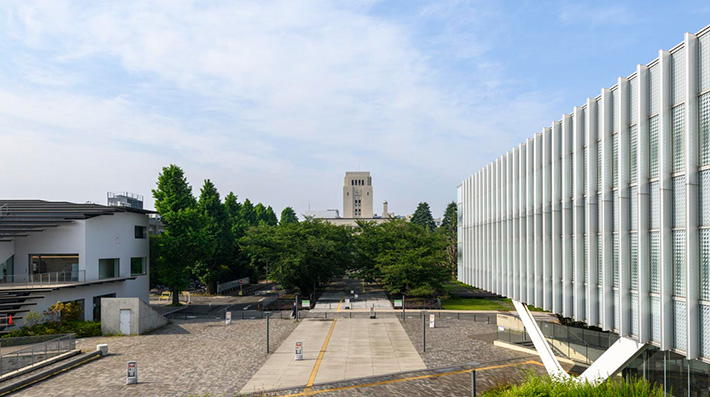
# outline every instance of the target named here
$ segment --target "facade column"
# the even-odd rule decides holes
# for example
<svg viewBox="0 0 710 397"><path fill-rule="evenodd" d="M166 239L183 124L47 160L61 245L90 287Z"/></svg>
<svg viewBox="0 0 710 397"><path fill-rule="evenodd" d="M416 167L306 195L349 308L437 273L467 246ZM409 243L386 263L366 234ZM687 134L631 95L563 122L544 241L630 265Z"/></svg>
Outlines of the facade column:
<svg viewBox="0 0 710 397"><path fill-rule="evenodd" d="M562 285L563 303L562 312L565 317L573 317L573 302L572 269L573 269L572 258L573 241L572 240L573 228L572 191L572 137L573 139L572 123L570 115L564 114L562 121L562 231Z"/></svg>
<svg viewBox="0 0 710 397"><path fill-rule="evenodd" d="M673 303L672 299L673 283L673 275L672 271L673 255L672 216L673 205L672 154L672 125L671 104L672 89L671 85L672 77L672 62L671 55L668 51L660 50L659 55L660 77L660 106L659 115L660 137L659 153L660 203L660 224L661 264L660 268L661 294L661 350L670 350L673 346Z"/></svg>
<svg viewBox="0 0 710 397"><path fill-rule="evenodd" d="M543 165L542 187L543 247L542 276L543 282L541 286L543 294L542 305L543 310L551 310L552 306L552 247L551 240L552 234L551 230L552 222L551 191L551 170L552 128L546 128L543 133L543 153L542 157Z"/></svg>
<svg viewBox="0 0 710 397"><path fill-rule="evenodd" d="M506 285L506 296L513 296L513 271L514 255L513 251L514 243L514 236L513 225L514 221L513 206L513 151L511 150L506 155L506 167L507 171L506 180L507 189L506 196L507 218L507 248L507 276L505 281Z"/></svg>
<svg viewBox="0 0 710 397"><path fill-rule="evenodd" d="M527 259L526 263L527 267L526 272L526 303L530 304L534 304L534 275L535 255L534 242L535 238L534 217L534 161L535 141L533 137L527 140L527 153L526 158L527 162L526 185L527 192L526 197L527 223Z"/></svg>
<svg viewBox="0 0 710 397"><path fill-rule="evenodd" d="M534 256L535 256L533 273L534 277L533 285L534 291L534 305L542 308L543 286L542 270L543 266L543 244L542 189L543 191L542 176L543 172L542 165L543 139L544 129L542 133L536 134L534 138L534 199L534 228L535 232L534 245Z"/></svg>
<svg viewBox="0 0 710 397"><path fill-rule="evenodd" d="M491 291L500 294L500 291L498 287L500 276L500 267L501 263L500 248L501 243L500 238L500 186L500 159L496 159L493 164L492 186L493 198L493 238L494 262L491 283Z"/></svg>
<svg viewBox="0 0 710 397"><path fill-rule="evenodd" d="M685 139L686 169L686 273L687 343L686 352L687 359L694 359L699 356L700 338L699 332L700 328L699 285L700 276L699 267L699 248L700 244L698 227L699 211L699 199L698 150L699 145L698 118L698 38L694 35L686 33L685 38L686 70L686 89L685 106L686 112L685 123L686 141Z"/></svg>
<svg viewBox="0 0 710 397"><path fill-rule="evenodd" d="M574 235L573 240L575 256L573 265L574 279L573 291L574 309L574 318L578 321L585 321L585 289L584 258L585 247L584 243L585 223L584 174L584 109L580 107L574 107L573 144L574 149L573 156L574 168L573 183L573 221Z"/></svg>
<svg viewBox="0 0 710 397"><path fill-rule="evenodd" d="M598 252L598 241L597 236L599 229L598 218L599 204L597 201L598 156L597 113L599 111L596 100L589 98L587 102L586 128L588 153L587 160L587 208L586 227L588 250L587 258L588 262L588 268L586 298L586 317L589 325L599 324L599 307L597 287L599 283L598 276L599 257Z"/></svg>
<svg viewBox="0 0 710 397"><path fill-rule="evenodd" d="M630 253L631 249L629 232L630 228L630 194L629 184L630 172L629 155L630 151L629 130L630 116L629 111L629 83L627 78L618 78L619 103L614 103L615 111L619 113L619 139L618 170L618 180L619 208L614 210L619 212L619 299L618 306L620 324L615 324L620 336L629 336L631 329L631 297L630 292L631 284Z"/></svg>
<svg viewBox="0 0 710 397"><path fill-rule="evenodd" d="M551 294L552 302L552 311L556 313L562 312L562 207L561 202L562 192L562 163L561 159L562 149L562 128L561 123L553 122L552 127L552 179L552 224L551 228L552 236L552 260L551 264L552 282Z"/></svg>
<svg viewBox="0 0 710 397"><path fill-rule="evenodd" d="M512 274L511 278L512 284L512 291L510 296L515 300L520 300L519 266L520 262L520 229L519 225L520 221L519 208L519 148L515 147L512 152L512 168L513 176L511 180L512 182L512 191L513 223L513 235L512 233L513 245Z"/></svg>
<svg viewBox="0 0 710 397"><path fill-rule="evenodd" d="M527 143L522 143L519 147L519 217L520 238L519 241L519 253L520 255L518 276L519 274L519 301L527 302L527 281L526 277L527 267L527 182Z"/></svg>
<svg viewBox="0 0 710 397"><path fill-rule="evenodd" d="M613 296L613 196L612 185L613 171L612 112L612 92L608 89L602 89L600 109L602 113L602 126L600 126L602 163L601 194L602 201L601 205L602 255L602 313L601 322L603 330L611 330L614 318L613 311L614 307Z"/></svg>
<svg viewBox="0 0 710 397"><path fill-rule="evenodd" d="M638 266L639 322L639 342L644 343L651 342L651 322L650 275L650 243L649 238L650 216L650 189L649 185L650 167L649 163L650 157L649 114L649 71L645 65L637 65L638 92L636 104L638 108L638 141L637 172L638 200Z"/></svg>

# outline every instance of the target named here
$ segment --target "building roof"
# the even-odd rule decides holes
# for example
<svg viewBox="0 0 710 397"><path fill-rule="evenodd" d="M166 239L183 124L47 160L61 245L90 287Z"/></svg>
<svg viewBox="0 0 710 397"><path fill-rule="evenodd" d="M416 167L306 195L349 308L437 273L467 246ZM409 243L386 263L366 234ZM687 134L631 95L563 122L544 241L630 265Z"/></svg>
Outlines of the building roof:
<svg viewBox="0 0 710 397"><path fill-rule="evenodd" d="M83 220L102 215L112 215L116 213L129 212L144 214L153 213L153 211L124 207L115 207L89 203L83 204L37 200L0 200L0 241L10 241L18 237L25 237L32 233L41 232L50 228L70 223L76 220Z"/></svg>

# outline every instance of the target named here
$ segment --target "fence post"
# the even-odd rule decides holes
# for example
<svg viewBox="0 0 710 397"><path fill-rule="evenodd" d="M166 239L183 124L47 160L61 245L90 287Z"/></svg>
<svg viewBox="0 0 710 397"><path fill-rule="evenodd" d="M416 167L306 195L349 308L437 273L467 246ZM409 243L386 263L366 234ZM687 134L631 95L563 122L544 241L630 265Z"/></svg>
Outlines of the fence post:
<svg viewBox="0 0 710 397"><path fill-rule="evenodd" d="M423 352L426 352L426 315L420 317L422 317L422 340ZM420 312L420 316L422 314L421 310Z"/></svg>
<svg viewBox="0 0 710 397"><path fill-rule="evenodd" d="M471 372L471 396L474 397L475 397L476 393L476 371L474 368Z"/></svg>

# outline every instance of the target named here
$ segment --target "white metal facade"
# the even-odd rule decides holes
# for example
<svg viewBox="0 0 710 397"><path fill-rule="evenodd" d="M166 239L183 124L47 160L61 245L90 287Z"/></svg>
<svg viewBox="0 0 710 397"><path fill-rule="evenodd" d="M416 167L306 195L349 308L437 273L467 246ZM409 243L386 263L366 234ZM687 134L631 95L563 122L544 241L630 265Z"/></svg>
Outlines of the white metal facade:
<svg viewBox="0 0 710 397"><path fill-rule="evenodd" d="M689 359L700 358L710 361L710 26L697 34L686 34L684 42L669 51L660 50L658 59L647 65L638 65L635 73L593 98L464 180L458 188L459 224L459 280L608 330L681 353Z"/></svg>

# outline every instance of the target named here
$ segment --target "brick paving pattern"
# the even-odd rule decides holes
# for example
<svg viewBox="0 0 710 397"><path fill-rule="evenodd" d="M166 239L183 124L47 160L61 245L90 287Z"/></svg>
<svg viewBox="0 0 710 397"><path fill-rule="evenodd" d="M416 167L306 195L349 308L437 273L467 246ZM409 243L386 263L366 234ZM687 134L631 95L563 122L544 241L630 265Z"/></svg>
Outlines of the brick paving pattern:
<svg viewBox="0 0 710 397"><path fill-rule="evenodd" d="M151 335L85 338L77 340L77 347L87 351L95 350L97 344L105 343L109 344L109 356L50 378L15 394L19 396L40 396L44 397L65 396L184 396L192 395L235 396L268 357L265 350L265 320L239 320L226 327L223 322L198 320L178 320ZM275 320L270 321L271 348L273 352L298 324L289 320ZM138 361L138 385L125 385L126 362L131 360Z"/></svg>

